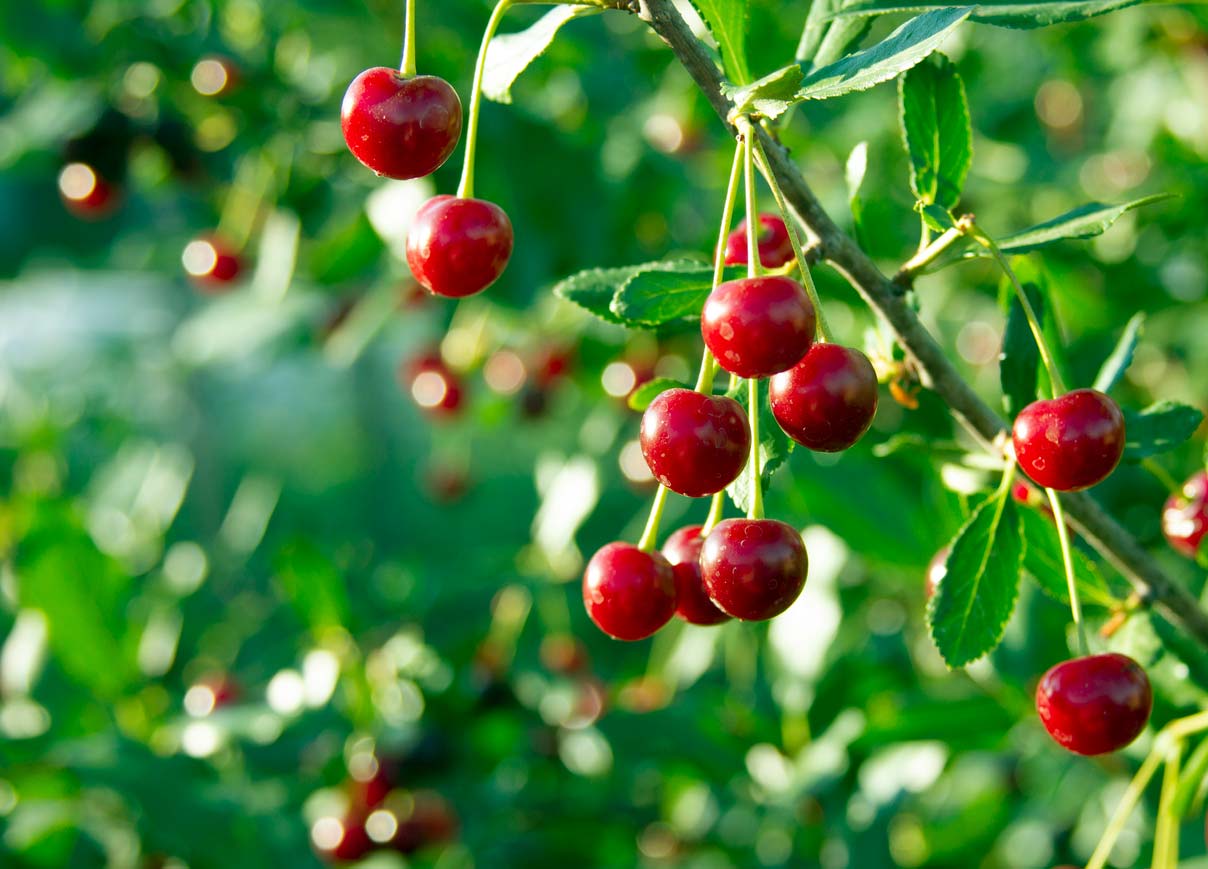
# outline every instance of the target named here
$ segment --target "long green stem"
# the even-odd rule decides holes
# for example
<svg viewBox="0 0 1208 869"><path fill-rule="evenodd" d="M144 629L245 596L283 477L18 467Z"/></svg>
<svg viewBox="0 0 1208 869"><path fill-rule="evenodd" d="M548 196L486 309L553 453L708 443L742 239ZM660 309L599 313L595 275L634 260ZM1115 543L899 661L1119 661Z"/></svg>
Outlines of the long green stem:
<svg viewBox="0 0 1208 869"><path fill-rule="evenodd" d="M646 552L652 551L656 546L659 529L669 490L664 486L660 485L656 493L646 525L637 547Z"/></svg>
<svg viewBox="0 0 1208 869"><path fill-rule="evenodd" d="M471 198L474 194L474 173L478 126L482 97L482 86L488 49L503 16L514 0L499 0L487 24L478 56L473 80L471 98L466 128L466 142L465 157L461 179L457 194L458 198Z"/></svg>
<svg viewBox="0 0 1208 869"><path fill-rule="evenodd" d="M762 485L760 461L759 406L759 381L756 377L748 380L748 415L751 432L751 449L749 461L749 470L751 474L752 486L752 492L748 518L753 519L762 519L764 515Z"/></svg>
<svg viewBox="0 0 1208 869"><path fill-rule="evenodd" d="M956 224L928 243L922 243L917 253L901 266L894 278L894 282L905 283L912 279L917 273L928 266L958 241L966 237L972 219L966 216L959 219ZM926 221L922 224L926 227Z"/></svg>
<svg viewBox="0 0 1208 869"><path fill-rule="evenodd" d="M756 278L760 276L762 268L758 247L759 216L754 174L755 132L748 118L740 118L738 128L744 140L745 199L747 228L748 263L748 278ZM748 382L748 415L751 432L751 449L748 467L751 477L752 495L747 517L754 520L763 518L763 505L761 471L759 456L760 439L759 428L759 378L750 378Z"/></svg>
<svg viewBox="0 0 1208 869"><path fill-rule="evenodd" d="M731 226L743 159L744 147L742 143L738 143L735 150L725 196L717 246L715 252L714 269L712 286L715 287L721 283L724 275L726 250L726 244ZM706 346L703 356L699 375L695 388L696 392L708 393L712 391L715 369L713 356Z"/></svg>
<svg viewBox="0 0 1208 869"><path fill-rule="evenodd" d="M1161 789L1154 841L1152 869L1177 869L1179 844L1178 838L1179 826L1179 819L1175 811L1174 801L1178 786L1182 749L1182 741L1177 741L1171 749L1167 759Z"/></svg>
<svg viewBox="0 0 1208 869"><path fill-rule="evenodd" d="M1130 783L1095 850L1084 869L1104 869L1107 860L1120 834L1127 823L1128 819L1162 760L1161 754L1154 750L1147 757Z"/></svg>
<svg viewBox="0 0 1208 869"><path fill-rule="evenodd" d="M1011 267L1009 262L996 243L975 224L970 221L969 228L970 236L989 251L1011 283L1032 332L1055 395L1063 395L1066 391L1064 384L1045 339L1039 319L1021 283Z"/></svg>
<svg viewBox="0 0 1208 869"><path fill-rule="evenodd" d="M815 310L819 336L823 342L831 342L833 338L826 320L819 295L806 259L798 231L797 223L777 182L775 174L770 170L770 165L761 142L754 136L755 145L762 167L762 172L767 180L779 210L787 228L797 265L802 277L803 284Z"/></svg>
<svg viewBox="0 0 1208 869"><path fill-rule="evenodd" d="M415 27L415 0L406 0L405 12L404 41L401 69L402 73L407 76L414 76L416 72Z"/></svg>
<svg viewBox="0 0 1208 869"><path fill-rule="evenodd" d="M724 513L725 494L724 490L717 493L713 496L709 513L701 530L701 537L707 536L722 518Z"/></svg>
<svg viewBox="0 0 1208 869"><path fill-rule="evenodd" d="M1057 492L1051 489L1045 489L1052 509L1063 560L1072 616L1075 624L1079 646L1079 654L1084 656L1089 654L1089 649L1076 582L1068 529L1064 516L1064 511Z"/></svg>

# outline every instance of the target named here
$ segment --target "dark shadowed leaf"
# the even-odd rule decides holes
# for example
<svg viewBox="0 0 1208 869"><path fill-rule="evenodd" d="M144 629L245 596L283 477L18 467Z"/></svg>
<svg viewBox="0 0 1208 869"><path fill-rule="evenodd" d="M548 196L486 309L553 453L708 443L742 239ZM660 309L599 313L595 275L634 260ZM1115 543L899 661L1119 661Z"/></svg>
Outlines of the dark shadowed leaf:
<svg viewBox="0 0 1208 869"><path fill-rule="evenodd" d="M1005 295L1008 310L999 363L999 369L1004 411L1011 419L1036 398L1040 358L1039 351L1022 306L1013 291ZM1024 287L1032 307L1040 321L1044 322L1047 307L1044 294L1038 285L1028 282Z"/></svg>
<svg viewBox="0 0 1208 869"><path fill-rule="evenodd" d="M1171 401L1161 401L1139 412L1126 409L1124 413L1126 425L1126 444L1124 456L1126 460L1140 460L1172 449L1187 441L1203 421L1204 413L1197 408Z"/></svg>
<svg viewBox="0 0 1208 869"><path fill-rule="evenodd" d="M1056 529L1052 519L1040 510L1020 508L1025 550L1024 568L1044 592L1060 602L1068 604L1069 597L1064 565ZM1076 587L1082 603L1110 607L1117 603L1102 574L1092 561L1074 545L1071 550L1073 557Z"/></svg>
<svg viewBox="0 0 1208 869"><path fill-rule="evenodd" d="M1095 379L1093 388L1106 393L1119 383L1131 364L1145 320L1145 313L1137 313L1130 319L1113 351L1104 363Z"/></svg>

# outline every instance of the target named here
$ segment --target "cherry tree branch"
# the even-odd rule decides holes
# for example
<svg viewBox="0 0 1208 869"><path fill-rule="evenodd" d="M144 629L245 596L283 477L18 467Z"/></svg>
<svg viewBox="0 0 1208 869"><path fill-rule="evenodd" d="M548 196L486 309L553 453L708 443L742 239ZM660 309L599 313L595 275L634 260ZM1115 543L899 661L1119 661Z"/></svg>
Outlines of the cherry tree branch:
<svg viewBox="0 0 1208 869"><path fill-rule="evenodd" d="M869 305L887 321L925 385L943 398L959 422L984 445L999 455L1006 453L1010 435L1008 424L980 398L967 383L900 294L900 290L879 269L867 254L836 225L820 204L786 148L760 128L759 133L772 172L791 205L815 240L818 255L843 275ZM1142 598L1208 648L1208 616L1190 592L1170 578L1134 538L1084 492L1061 496L1067 516L1077 531L1128 579ZM628 5L666 42L733 136L738 133L727 120L733 107L722 91L724 80L711 54L692 32L671 0L634 0Z"/></svg>

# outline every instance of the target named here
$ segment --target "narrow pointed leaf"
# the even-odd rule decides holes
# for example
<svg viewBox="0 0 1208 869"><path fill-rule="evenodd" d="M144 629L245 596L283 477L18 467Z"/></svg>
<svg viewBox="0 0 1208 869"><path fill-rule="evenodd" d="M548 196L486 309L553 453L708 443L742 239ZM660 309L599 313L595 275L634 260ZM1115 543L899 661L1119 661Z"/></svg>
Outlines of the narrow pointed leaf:
<svg viewBox="0 0 1208 869"><path fill-rule="evenodd" d="M1171 198L1171 194L1157 194L1117 205L1107 205L1096 202L1086 204L1045 222L998 240L999 248L1006 254L1021 254L1067 240L1091 238L1102 234L1123 214L1134 209ZM989 255L979 247L972 251L973 255L982 256Z"/></svg>
<svg viewBox="0 0 1208 869"><path fill-rule="evenodd" d="M1145 319L1144 313L1137 313L1128 322L1121 337L1113 351L1101 368L1092 387L1102 392L1109 392L1123 377L1132 362Z"/></svg>
<svg viewBox="0 0 1208 869"><path fill-rule="evenodd" d="M1029 2L1014 2L1010 0L988 0L977 5L971 17L975 21L1020 29L1029 29L1082 20L1139 4L1147 0L1033 0ZM899 12L916 12L921 10L946 8L946 4L931 2L913 2L909 0L856 0L845 5L838 17L878 15Z"/></svg>
<svg viewBox="0 0 1208 869"><path fill-rule="evenodd" d="M1008 311L999 360L999 369L1004 411L1012 419L1026 406L1036 399L1040 359L1039 351L1022 306L1012 291L1007 297ZM1042 324L1045 318L1046 308L1044 296L1039 286L1029 283L1023 287L1033 308Z"/></svg>
<svg viewBox="0 0 1208 869"><path fill-rule="evenodd" d="M744 85L751 80L746 51L746 41L749 12L747 0L691 0L693 4L716 41L724 70L730 80Z"/></svg>
<svg viewBox="0 0 1208 869"><path fill-rule="evenodd" d="M1020 509L1025 548L1024 568L1044 592L1061 603L1069 604L1068 586L1057 531L1052 518L1037 509ZM1076 587L1082 603L1112 608L1117 602L1101 572L1085 554L1075 546L1072 550Z"/></svg>
<svg viewBox="0 0 1208 869"><path fill-rule="evenodd" d="M1125 410L1126 436L1124 459L1136 461L1173 449L1190 439L1203 421L1205 415L1197 408L1171 401L1161 401L1140 412Z"/></svg>

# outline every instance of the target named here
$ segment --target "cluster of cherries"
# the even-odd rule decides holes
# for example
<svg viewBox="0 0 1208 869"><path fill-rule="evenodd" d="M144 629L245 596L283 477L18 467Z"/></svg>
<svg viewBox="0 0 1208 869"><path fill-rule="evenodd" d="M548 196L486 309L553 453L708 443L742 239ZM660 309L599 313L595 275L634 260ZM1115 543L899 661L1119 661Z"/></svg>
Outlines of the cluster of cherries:
<svg viewBox="0 0 1208 869"><path fill-rule="evenodd" d="M428 176L445 163L456 147L462 128L462 107L456 91L443 79L428 75L408 75L388 67L374 67L359 74L346 90L341 109L342 130L348 147L355 157L378 175L395 179L413 179ZM505 212L492 202L467 196L438 195L424 204L415 215L406 242L407 262L416 280L435 295L459 299L482 291L496 281L506 266L513 248L513 228Z"/></svg>
<svg viewBox="0 0 1208 869"><path fill-rule="evenodd" d="M715 625L733 618L762 622L782 613L800 596L809 563L800 533L785 522L763 518L721 520L706 534L700 525L674 531L659 553L618 541L602 547L588 563L583 580L583 599L589 616L604 633L621 640L640 640L653 634L676 615L691 624ZM785 275L768 275L720 283L709 295L700 320L703 340L720 367L738 378L770 380L770 405L776 421L796 442L817 451L836 452L851 446L869 429L877 407L877 377L869 360L858 350L815 341L816 314L805 288ZM640 435L641 449L653 476L667 489L689 497L713 496L738 479L752 451L752 430L742 406L731 397L677 387L658 394L643 414ZM759 260L766 269L784 267L794 256L787 228L778 216L760 215L757 243ZM745 222L727 238L727 264L745 262L748 242Z"/></svg>

